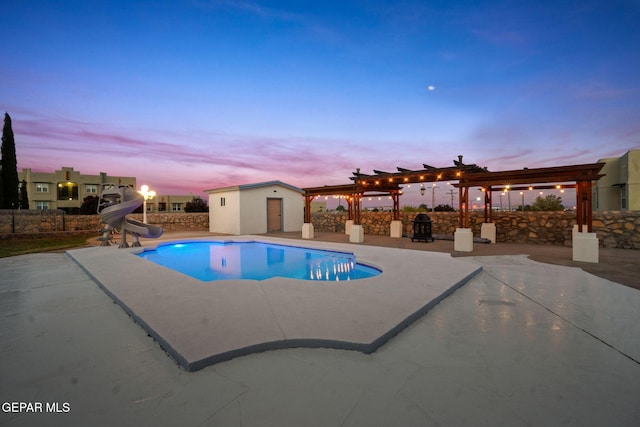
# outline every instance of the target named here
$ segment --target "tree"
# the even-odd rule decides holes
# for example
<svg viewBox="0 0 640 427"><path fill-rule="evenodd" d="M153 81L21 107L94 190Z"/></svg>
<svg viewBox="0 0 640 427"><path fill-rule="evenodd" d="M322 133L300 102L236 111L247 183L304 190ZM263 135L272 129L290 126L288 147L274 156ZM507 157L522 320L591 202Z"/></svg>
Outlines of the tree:
<svg viewBox="0 0 640 427"><path fill-rule="evenodd" d="M19 196L20 204L20 209L29 209L29 204L26 179L25 181L24 179L21 184Z"/></svg>
<svg viewBox="0 0 640 427"><path fill-rule="evenodd" d="M99 201L99 196L88 196L83 199L83 203L79 209L79 214L86 215L97 214L97 210Z"/></svg>
<svg viewBox="0 0 640 427"><path fill-rule="evenodd" d="M549 194L544 197L538 196L532 205L530 210L539 211L560 211L564 210L564 207L561 202L562 202L561 197L551 194Z"/></svg>
<svg viewBox="0 0 640 427"><path fill-rule="evenodd" d="M209 208L207 204L204 200L197 196L193 198L191 202L187 202L185 205L184 211L187 212L209 212Z"/></svg>
<svg viewBox="0 0 640 427"><path fill-rule="evenodd" d="M19 204L19 183L17 169L17 164L15 148L14 135L12 130L11 119L8 113L5 113L4 124L2 138L0 168L0 178L2 189L0 207L6 209L18 208Z"/></svg>
<svg viewBox="0 0 640 427"><path fill-rule="evenodd" d="M439 212L451 212L455 211L455 209L449 205L447 204L444 205L440 204L434 208L434 211Z"/></svg>

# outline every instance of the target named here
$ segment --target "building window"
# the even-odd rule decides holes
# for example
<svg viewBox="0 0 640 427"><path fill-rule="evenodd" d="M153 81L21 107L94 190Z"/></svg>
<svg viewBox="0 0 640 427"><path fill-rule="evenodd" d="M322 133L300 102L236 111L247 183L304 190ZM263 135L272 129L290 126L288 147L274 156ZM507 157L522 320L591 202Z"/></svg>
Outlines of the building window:
<svg viewBox="0 0 640 427"><path fill-rule="evenodd" d="M48 183L35 183L35 189L36 193L48 193L49 191L49 187Z"/></svg>
<svg viewBox="0 0 640 427"><path fill-rule="evenodd" d="M49 208L49 202L47 201L36 201L36 209L39 210L48 210Z"/></svg>
<svg viewBox="0 0 640 427"><path fill-rule="evenodd" d="M226 205L226 201L225 197L221 197L220 200L220 206L222 206L222 207Z"/></svg>
<svg viewBox="0 0 640 427"><path fill-rule="evenodd" d="M164 202L159 202L158 205L158 211L162 212L166 211L166 203Z"/></svg>
<svg viewBox="0 0 640 427"><path fill-rule="evenodd" d="M180 203L172 203L172 211L181 211L182 209L182 204Z"/></svg>
<svg viewBox="0 0 640 427"><path fill-rule="evenodd" d="M58 200L78 200L78 187L77 183L68 181L66 182L62 182L58 183Z"/></svg>
<svg viewBox="0 0 640 427"><path fill-rule="evenodd" d="M85 188L85 192L88 194L97 194L98 188L98 186L94 184L87 184Z"/></svg>

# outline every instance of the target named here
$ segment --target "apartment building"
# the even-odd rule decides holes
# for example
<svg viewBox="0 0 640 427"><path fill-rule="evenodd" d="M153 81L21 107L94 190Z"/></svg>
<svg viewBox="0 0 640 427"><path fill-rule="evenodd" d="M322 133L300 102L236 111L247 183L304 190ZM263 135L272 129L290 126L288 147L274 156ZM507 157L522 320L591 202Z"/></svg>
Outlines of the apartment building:
<svg viewBox="0 0 640 427"><path fill-rule="evenodd" d="M29 208L37 210L60 209L71 213L79 209L86 197L91 196L99 196L102 184L113 183L120 185L129 185L136 189L136 177L112 176L102 172L98 175L84 175L70 167L64 167L51 173L43 172L34 172L30 169L24 169L17 174L20 182L25 181L29 202Z"/></svg>
<svg viewBox="0 0 640 427"><path fill-rule="evenodd" d="M625 211L640 210L640 148L627 151L623 156L619 157L601 159L597 161L606 163L600 173L607 174L595 183L593 189L593 204L595 210L604 211Z"/></svg>
<svg viewBox="0 0 640 427"><path fill-rule="evenodd" d="M70 213L76 212L81 206L85 198L89 196L99 196L102 184L109 183L120 185L128 185L136 189L136 177L115 176L102 172L98 175L81 174L72 167L64 167L51 173L43 172L34 172L30 169L23 169L18 175L20 183L24 180L26 184L29 202L29 209L37 210L60 209ZM147 201L147 212L151 213L162 212L183 212L187 202L193 201L194 195L156 195L155 197Z"/></svg>
<svg viewBox="0 0 640 427"><path fill-rule="evenodd" d="M156 195L155 197L147 201L146 206L148 213L176 212L174 213L183 212L187 203L192 201L195 196L191 195Z"/></svg>

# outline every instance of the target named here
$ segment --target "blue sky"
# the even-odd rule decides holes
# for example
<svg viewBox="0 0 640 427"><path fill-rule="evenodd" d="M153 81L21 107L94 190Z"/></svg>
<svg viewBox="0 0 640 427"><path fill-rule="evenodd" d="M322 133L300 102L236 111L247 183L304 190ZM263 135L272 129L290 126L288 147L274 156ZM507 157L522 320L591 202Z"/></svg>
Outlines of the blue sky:
<svg viewBox="0 0 640 427"><path fill-rule="evenodd" d="M423 163L445 167L461 153L465 161L498 170L590 163L640 147L640 1L508 1L277 1L245 0L133 1L21 1L6 3L0 16L0 36L3 42L0 66L0 107L12 116L19 167L48 172L68 165L81 172L133 176L162 194L200 194L208 188L278 179L300 187L347 183L352 171L395 170L396 166L419 169Z"/></svg>

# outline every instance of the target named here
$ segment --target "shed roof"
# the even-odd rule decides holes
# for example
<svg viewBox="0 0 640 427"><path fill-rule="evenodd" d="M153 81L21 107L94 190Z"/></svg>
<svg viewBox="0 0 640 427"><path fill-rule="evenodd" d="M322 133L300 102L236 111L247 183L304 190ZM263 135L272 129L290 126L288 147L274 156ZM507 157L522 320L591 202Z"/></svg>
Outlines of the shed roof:
<svg viewBox="0 0 640 427"><path fill-rule="evenodd" d="M279 186L293 191L302 194L305 192L302 189L278 180L271 181L238 185L212 189L204 190L205 193L212 194L221 192L238 191L242 191L265 187L274 186Z"/></svg>

